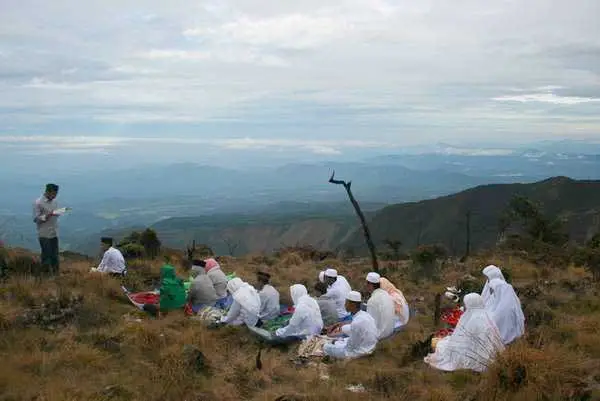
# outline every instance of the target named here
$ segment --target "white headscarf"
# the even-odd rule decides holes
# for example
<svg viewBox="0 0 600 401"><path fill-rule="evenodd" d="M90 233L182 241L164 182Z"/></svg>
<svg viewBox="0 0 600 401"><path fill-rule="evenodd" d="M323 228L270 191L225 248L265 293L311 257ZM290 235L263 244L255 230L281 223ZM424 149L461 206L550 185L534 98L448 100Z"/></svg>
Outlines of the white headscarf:
<svg viewBox="0 0 600 401"><path fill-rule="evenodd" d="M255 288L250 285L239 278L234 278L227 282L227 289L230 293L235 301L241 305L243 309L246 309L250 314L258 316L259 315L261 303L259 295Z"/></svg>
<svg viewBox="0 0 600 401"><path fill-rule="evenodd" d="M524 334L525 326L525 320L520 301L512 286L501 279L495 278L490 281L489 286L492 291L488 302L486 308L499 330L504 344L509 344Z"/></svg>
<svg viewBox="0 0 600 401"><path fill-rule="evenodd" d="M497 353L504 349L498 329L485 309L483 300L479 294L471 293L464 297L465 312L461 317L453 334L440 340L437 345L435 352L424 358L425 362L435 368L446 371L451 371L463 369L469 369L482 372L492 363Z"/></svg>
<svg viewBox="0 0 600 401"><path fill-rule="evenodd" d="M501 271L497 266L493 265L489 265L483 269L481 273L486 276L487 280L481 293L484 302L484 306L488 304L490 292L489 291L489 282L496 278L506 281Z"/></svg>
<svg viewBox="0 0 600 401"><path fill-rule="evenodd" d="M288 336L297 336L301 337L319 334L323 327L323 322L319 306L316 300L309 296L306 287L300 284L295 284L290 287L290 293L295 309L294 313L288 325L276 331L276 335L283 337Z"/></svg>

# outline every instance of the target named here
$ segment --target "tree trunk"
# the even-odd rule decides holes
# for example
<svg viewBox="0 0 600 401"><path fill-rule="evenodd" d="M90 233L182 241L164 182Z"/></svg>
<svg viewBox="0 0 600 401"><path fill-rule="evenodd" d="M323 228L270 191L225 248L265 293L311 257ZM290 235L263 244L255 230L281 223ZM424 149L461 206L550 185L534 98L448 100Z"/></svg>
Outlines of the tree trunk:
<svg viewBox="0 0 600 401"><path fill-rule="evenodd" d="M465 253L461 261L464 262L467 260L470 255L471 245L471 217L472 213L469 209L466 214L466 236Z"/></svg>
<svg viewBox="0 0 600 401"><path fill-rule="evenodd" d="M334 171L329 181L330 183L339 185L343 185L358 217L361 223L363 230L364 237L370 253L372 261L373 271L379 272L378 260L375 246L372 240L371 234L365 217L362 211L358 202L353 195L351 189L351 182L347 182L340 180L334 180L335 172Z"/></svg>
<svg viewBox="0 0 600 401"><path fill-rule="evenodd" d="M435 297L434 314L433 324L434 322L434 328L437 328L439 324L441 315L441 298L442 294L438 293Z"/></svg>

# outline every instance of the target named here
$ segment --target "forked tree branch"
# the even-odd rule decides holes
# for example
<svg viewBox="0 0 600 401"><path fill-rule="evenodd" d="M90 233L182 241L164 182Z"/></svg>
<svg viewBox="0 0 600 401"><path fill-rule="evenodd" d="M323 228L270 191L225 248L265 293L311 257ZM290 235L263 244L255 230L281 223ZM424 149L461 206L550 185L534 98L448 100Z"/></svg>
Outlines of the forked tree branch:
<svg viewBox="0 0 600 401"><path fill-rule="evenodd" d="M351 189L351 181L337 180L335 178L335 170L333 170L332 174L329 180L329 183L337 185L342 185L346 191L350 201L354 208L356 213L360 220L363 230L364 237L370 252L372 261L373 271L378 272L379 271L377 254L375 246L372 240L370 231L364 215L362 211L358 202L353 195Z"/></svg>

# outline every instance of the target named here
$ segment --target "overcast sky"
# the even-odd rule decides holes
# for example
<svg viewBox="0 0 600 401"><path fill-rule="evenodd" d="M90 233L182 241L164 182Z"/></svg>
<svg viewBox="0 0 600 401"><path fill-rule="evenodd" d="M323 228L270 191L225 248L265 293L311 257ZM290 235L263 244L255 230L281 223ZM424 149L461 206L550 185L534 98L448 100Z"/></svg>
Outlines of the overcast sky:
<svg viewBox="0 0 600 401"><path fill-rule="evenodd" d="M239 0L196 1L174 0L0 0L0 149L33 153L110 153L126 144L161 150L162 143L189 149L192 145L211 152L221 149L288 149L309 154L334 155L364 147L385 149L416 143L526 142L539 139L600 138L600 0L311 0L293 1Z"/></svg>

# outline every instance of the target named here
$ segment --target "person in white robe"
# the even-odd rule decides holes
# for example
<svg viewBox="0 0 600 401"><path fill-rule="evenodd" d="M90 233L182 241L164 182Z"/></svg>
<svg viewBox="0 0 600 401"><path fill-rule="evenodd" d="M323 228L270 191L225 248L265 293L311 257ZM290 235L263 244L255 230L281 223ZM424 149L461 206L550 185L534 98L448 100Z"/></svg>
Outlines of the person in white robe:
<svg viewBox="0 0 600 401"><path fill-rule="evenodd" d="M257 334L261 337L268 343L273 345L278 344L285 344L296 341L299 341L311 336L319 334L323 328L323 322L317 301L309 295L305 286L300 284L295 284L290 287L290 293L295 309L291 318L287 325L278 329L273 333L261 328L254 327L250 327L251 331Z"/></svg>
<svg viewBox="0 0 600 401"><path fill-rule="evenodd" d="M425 362L434 368L445 371L452 371L466 369L482 372L486 370L496 357L498 353L505 350L498 329L491 317L485 309L482 297L476 293L469 293L463 299L465 310L452 334L439 340L435 348L435 352L431 353L424 358Z"/></svg>
<svg viewBox="0 0 600 401"><path fill-rule="evenodd" d="M503 281L506 281L504 276L501 271L497 266L493 265L489 265L482 270L483 275L487 278L487 280L481 293L485 306L488 302L490 297L489 285L490 281L497 278Z"/></svg>
<svg viewBox="0 0 600 401"><path fill-rule="evenodd" d="M270 274L265 272L257 272L257 290L258 290L261 302L261 306L259 314L260 321L266 321L274 319L278 317L280 313L280 294L270 283Z"/></svg>
<svg viewBox="0 0 600 401"><path fill-rule="evenodd" d="M227 283L227 290L233 296L233 301L227 314L219 321L224 324L237 325L241 325L245 324L250 327L256 326L259 320L260 304L260 298L258 293L255 288L236 277L231 280Z"/></svg>
<svg viewBox="0 0 600 401"><path fill-rule="evenodd" d="M380 275L375 272L369 272L366 277L366 289L370 296L368 301L366 311L374 318L378 332L378 339L380 340L388 337L393 334L396 321L395 308L394 302L391 296L384 290L380 288Z"/></svg>
<svg viewBox="0 0 600 401"><path fill-rule="evenodd" d="M346 307L352 315L352 323L342 326L342 331L347 337L333 341L324 345L323 350L324 354L332 358L345 359L349 359L356 358L373 353L377 345L379 333L374 318L368 313L361 310L362 301L362 297L360 293L356 291L351 291L346 298Z"/></svg>
<svg viewBox="0 0 600 401"><path fill-rule="evenodd" d="M319 306L316 300L309 295L305 286L300 284L295 284L290 287L290 293L295 309L293 314L287 326L276 330L276 335L280 337L297 337L304 338L308 336L320 334L323 327L323 322Z"/></svg>
<svg viewBox="0 0 600 401"><path fill-rule="evenodd" d="M347 294L352 290L350 285L344 276L338 275L337 270L330 268L324 272L324 279L328 287L327 295L335 301L339 319L342 320L348 318L349 314L345 307Z"/></svg>
<svg viewBox="0 0 600 401"><path fill-rule="evenodd" d="M392 283L385 277L380 277L380 288L387 292L391 296L394 303L396 317L396 321L395 328L398 329L408 324L410 317L410 309L407 301L403 293Z"/></svg>
<svg viewBox="0 0 600 401"><path fill-rule="evenodd" d="M98 267L90 269L94 272L106 273L117 276L123 276L126 272L126 265L125 260L121 252L117 248L113 247L113 239L109 237L103 237L101 240L101 246L104 253L101 261Z"/></svg>
<svg viewBox="0 0 600 401"><path fill-rule="evenodd" d="M525 328L525 318L522 309L521 303L512 286L500 278L494 278L489 282L490 294L486 309L498 328L504 344L506 345L511 343L524 334Z"/></svg>

